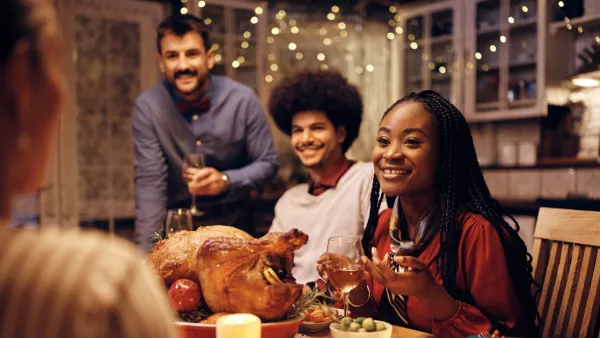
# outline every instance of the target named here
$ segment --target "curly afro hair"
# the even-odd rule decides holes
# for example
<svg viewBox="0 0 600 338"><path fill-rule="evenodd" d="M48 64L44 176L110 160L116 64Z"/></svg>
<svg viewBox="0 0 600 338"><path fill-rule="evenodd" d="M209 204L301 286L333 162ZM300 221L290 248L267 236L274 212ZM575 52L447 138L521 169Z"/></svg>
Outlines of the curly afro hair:
<svg viewBox="0 0 600 338"><path fill-rule="evenodd" d="M344 126L346 130L346 137L342 145L342 152L346 152L357 138L362 120L363 105L361 96L356 87L348 83L347 79L337 71L306 70L302 71L291 77L287 77L283 80L272 90L268 104L268 108L278 128L287 135L291 135L292 119L295 113L306 111L322 111L336 128Z"/></svg>

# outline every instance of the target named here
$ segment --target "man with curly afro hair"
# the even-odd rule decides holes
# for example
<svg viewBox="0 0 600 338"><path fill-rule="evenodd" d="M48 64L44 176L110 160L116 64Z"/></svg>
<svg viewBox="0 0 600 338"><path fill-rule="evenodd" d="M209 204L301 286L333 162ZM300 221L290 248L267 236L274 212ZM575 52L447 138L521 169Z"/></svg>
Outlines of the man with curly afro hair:
<svg viewBox="0 0 600 338"><path fill-rule="evenodd" d="M361 237L367 220L371 186L374 174L372 163L351 161L346 158L345 154L357 137L362 119L363 106L361 97L356 87L348 83L347 79L338 72L331 71L303 71L292 77L286 78L273 89L268 104L269 111L280 130L290 136L291 146L309 173L309 180L307 184L300 184L288 190L278 201L275 208L275 218L269 231L287 231L295 227L309 235L308 244L295 253L293 274L298 283L311 284L319 279L316 267L319 256L326 252L328 238L336 236L352 236Z"/></svg>

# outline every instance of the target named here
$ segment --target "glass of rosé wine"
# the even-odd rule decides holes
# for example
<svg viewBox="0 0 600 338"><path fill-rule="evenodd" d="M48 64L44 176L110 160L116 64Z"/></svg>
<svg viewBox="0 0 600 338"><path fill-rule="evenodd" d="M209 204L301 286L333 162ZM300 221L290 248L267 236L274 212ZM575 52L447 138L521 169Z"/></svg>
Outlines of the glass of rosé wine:
<svg viewBox="0 0 600 338"><path fill-rule="evenodd" d="M343 293L344 312L344 316L348 316L348 295L351 290L360 284L362 280L364 267L361 258L364 254L363 252L360 238L356 237L333 237L328 239L327 254L327 259L325 263L325 270L327 274L329 282L337 289Z"/></svg>

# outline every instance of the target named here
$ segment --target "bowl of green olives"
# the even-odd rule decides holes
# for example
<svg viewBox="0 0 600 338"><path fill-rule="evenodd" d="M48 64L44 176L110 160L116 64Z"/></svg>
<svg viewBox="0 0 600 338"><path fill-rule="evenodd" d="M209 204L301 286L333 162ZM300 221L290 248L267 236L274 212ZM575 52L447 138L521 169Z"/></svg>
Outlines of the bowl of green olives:
<svg viewBox="0 0 600 338"><path fill-rule="evenodd" d="M392 325L382 321L374 320L368 317L361 317L357 318L343 317L337 322L332 323L330 326L331 338L356 338L360 337L377 338L390 338L392 334Z"/></svg>

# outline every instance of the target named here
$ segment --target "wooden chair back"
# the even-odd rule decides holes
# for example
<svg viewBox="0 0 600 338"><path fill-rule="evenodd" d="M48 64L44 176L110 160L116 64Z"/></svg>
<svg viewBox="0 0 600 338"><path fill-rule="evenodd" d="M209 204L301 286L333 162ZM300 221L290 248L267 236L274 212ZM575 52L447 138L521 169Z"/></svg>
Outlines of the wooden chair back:
<svg viewBox="0 0 600 338"><path fill-rule="evenodd" d="M600 212L547 208L540 208L534 235L533 258L533 271L536 282L542 285L541 296L538 301L538 310L543 321L540 325L541 337L581 337L600 338L598 331L598 312L600 301Z"/></svg>

